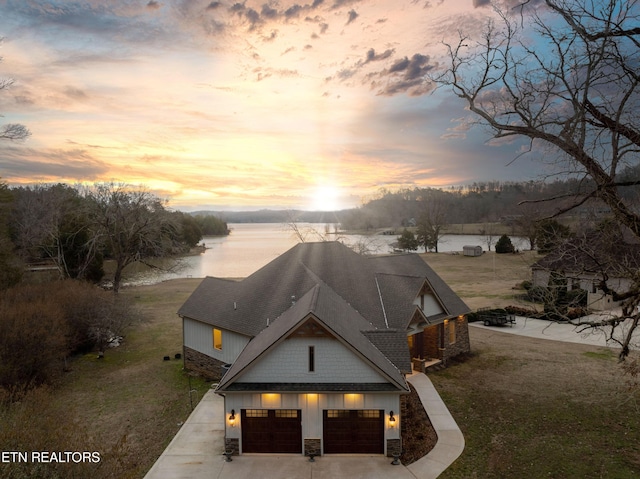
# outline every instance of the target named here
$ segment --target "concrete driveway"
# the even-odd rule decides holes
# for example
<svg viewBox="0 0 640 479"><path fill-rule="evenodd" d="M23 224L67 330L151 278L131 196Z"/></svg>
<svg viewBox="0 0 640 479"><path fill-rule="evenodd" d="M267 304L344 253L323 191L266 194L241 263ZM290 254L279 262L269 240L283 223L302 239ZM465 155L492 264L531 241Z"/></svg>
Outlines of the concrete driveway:
<svg viewBox="0 0 640 479"><path fill-rule="evenodd" d="M290 478L337 479L335 478L364 479L390 478L399 479L416 479L403 465L395 466L391 464L392 458L380 456L327 456L316 458L312 464L307 458L297 454L287 455L248 455L234 456L231 462L226 462L222 452L224 448L224 428L223 421L224 405L223 398L215 394L210 390L206 394L164 452L147 474L144 479L196 479L200 478L217 479L231 479Z"/></svg>

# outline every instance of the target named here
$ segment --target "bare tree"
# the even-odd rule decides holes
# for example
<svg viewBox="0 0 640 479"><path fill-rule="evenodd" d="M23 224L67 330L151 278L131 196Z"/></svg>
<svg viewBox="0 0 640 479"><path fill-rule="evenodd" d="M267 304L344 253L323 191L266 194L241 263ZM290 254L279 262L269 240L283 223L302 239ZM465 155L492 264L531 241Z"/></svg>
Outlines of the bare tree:
<svg viewBox="0 0 640 479"><path fill-rule="evenodd" d="M491 251L491 246L495 243L497 234L495 232L495 223L491 222L489 223L485 223L479 231L480 236L482 236L487 247L488 251Z"/></svg>
<svg viewBox="0 0 640 479"><path fill-rule="evenodd" d="M21 280L23 267L14 253L15 246L9 234L9 213L13 200L13 196L5 182L0 181L0 291L16 284Z"/></svg>
<svg viewBox="0 0 640 479"><path fill-rule="evenodd" d="M450 87L457 96L466 101L468 109L493 131L494 138L528 137L531 150L541 145L567 162L567 173L579 179L577 191L568 192L565 199L572 199L554 213L561 214L594 198L607 205L617 223L629 229L640 240L640 217L637 208L621 195L621 187L640 184L640 178L621 179L620 171L637 162L640 149L640 130L638 123L640 108L640 26L640 7L637 0L610 0L604 3L585 0L547 0L543 3L525 1L514 11L498 12L497 20L489 23L484 35L479 41L463 36L457 44L448 44L449 63L446 71L434 79L438 84ZM627 346L638 323L637 303L640 296L640 283L634 280L628 290L617 295L623 302L622 313L594 326L616 326L624 322L632 325L624 331ZM624 346L619 358L624 359L630 350Z"/></svg>
<svg viewBox="0 0 640 479"><path fill-rule="evenodd" d="M57 268L61 278L73 278L99 280L101 276L101 258L97 250L97 244L91 236L90 226L86 217L87 211L77 189L61 184L56 184L14 189L16 199L13 211L13 219L17 244L28 260L40 260L44 257L52 261ZM100 271L94 272L94 268Z"/></svg>
<svg viewBox="0 0 640 479"><path fill-rule="evenodd" d="M174 251L176 234L179 227L165 209L162 200L144 189L124 184L104 183L87 190L86 195L91 204L89 216L95 230L94 239L104 245L116 264L113 281L113 289L116 294L120 289L124 267L135 262L141 262L151 267L155 267L146 259L164 256Z"/></svg>
<svg viewBox="0 0 640 479"><path fill-rule="evenodd" d="M301 243L317 241L341 241L343 238L339 231L337 223L332 224L328 223L323 224L322 231L315 227L308 224L304 224L300 222L295 211L291 210L287 210L285 213L285 217L283 225L283 229L291 231L292 235ZM333 232L331 231L333 225Z"/></svg>
<svg viewBox="0 0 640 479"><path fill-rule="evenodd" d="M421 199L424 206L417 222L417 237L420 244L424 246L425 252L429 250L433 250L438 253L438 245L444 233L444 228L447 224L447 209L443 192L436 190L426 189Z"/></svg>

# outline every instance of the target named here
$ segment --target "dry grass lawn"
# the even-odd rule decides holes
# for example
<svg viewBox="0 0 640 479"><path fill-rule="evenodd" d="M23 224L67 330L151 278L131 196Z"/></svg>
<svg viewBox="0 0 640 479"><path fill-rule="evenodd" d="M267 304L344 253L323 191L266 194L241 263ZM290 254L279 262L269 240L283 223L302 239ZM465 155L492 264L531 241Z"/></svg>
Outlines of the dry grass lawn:
<svg viewBox="0 0 640 479"><path fill-rule="evenodd" d="M465 361L429 376L465 435L465 449L462 455L441 477L445 478L607 478L616 479L640 477L640 407L638 403L638 391L630 391L613 352L607 348L529 338L471 326L472 356Z"/></svg>
<svg viewBox="0 0 640 479"><path fill-rule="evenodd" d="M470 257L459 254L433 253L422 254L423 259L433 268L466 303L473 310L483 307L502 307L518 303L513 299L513 295L524 291L513 289L526 280L531 280L531 273L530 266L541 257L534 251L525 251L518 254L496 254L492 252L488 252L478 257Z"/></svg>

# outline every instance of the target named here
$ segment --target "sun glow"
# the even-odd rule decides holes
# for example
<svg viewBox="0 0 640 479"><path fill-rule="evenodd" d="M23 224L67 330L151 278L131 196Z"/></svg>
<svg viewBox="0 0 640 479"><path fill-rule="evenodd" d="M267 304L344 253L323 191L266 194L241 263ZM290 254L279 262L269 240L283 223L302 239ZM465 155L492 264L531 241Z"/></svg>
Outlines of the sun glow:
<svg viewBox="0 0 640 479"><path fill-rule="evenodd" d="M345 207L342 201L340 188L332 185L319 185L313 190L310 202L310 209L316 211L337 211L345 208Z"/></svg>

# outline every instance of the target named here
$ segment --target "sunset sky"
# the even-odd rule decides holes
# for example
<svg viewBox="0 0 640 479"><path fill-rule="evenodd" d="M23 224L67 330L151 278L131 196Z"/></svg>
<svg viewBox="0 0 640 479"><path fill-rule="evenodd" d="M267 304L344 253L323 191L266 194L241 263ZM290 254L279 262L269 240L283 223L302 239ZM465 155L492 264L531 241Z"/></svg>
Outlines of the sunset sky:
<svg viewBox="0 0 640 479"><path fill-rule="evenodd" d="M332 209L356 206L382 188L464 185L475 181L538 179L543 167L529 156L513 161L523 143L491 144L486 128L469 129L465 107L449 90L434 91L426 76L442 63L442 41L455 40L458 29L470 34L481 30L492 11L485 0L356 0L204 1L194 0L62 1L0 0L0 56L0 78L14 78L15 84L0 93L1 123L23 123L33 134L26 141L0 143L0 178L11 185L60 182L72 184L114 181L145 185L179 210L275 208Z"/></svg>

